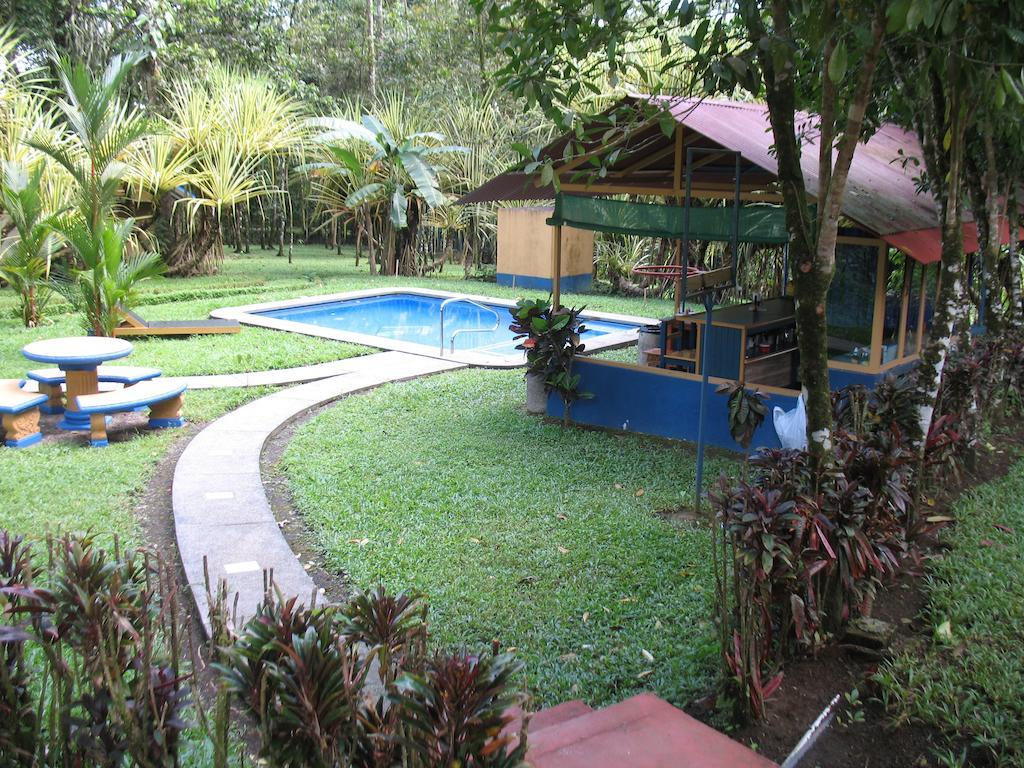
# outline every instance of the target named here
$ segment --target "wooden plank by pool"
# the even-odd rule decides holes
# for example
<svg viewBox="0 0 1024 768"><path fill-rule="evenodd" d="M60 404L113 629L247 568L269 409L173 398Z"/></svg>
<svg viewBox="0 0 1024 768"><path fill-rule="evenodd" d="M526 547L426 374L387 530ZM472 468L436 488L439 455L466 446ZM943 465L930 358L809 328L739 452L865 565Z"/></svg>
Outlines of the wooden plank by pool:
<svg viewBox="0 0 1024 768"><path fill-rule="evenodd" d="M114 330L114 337L151 336L178 336L239 333L241 329L240 324L235 320L208 319L173 321L148 321L132 311L119 308L118 311L124 320Z"/></svg>

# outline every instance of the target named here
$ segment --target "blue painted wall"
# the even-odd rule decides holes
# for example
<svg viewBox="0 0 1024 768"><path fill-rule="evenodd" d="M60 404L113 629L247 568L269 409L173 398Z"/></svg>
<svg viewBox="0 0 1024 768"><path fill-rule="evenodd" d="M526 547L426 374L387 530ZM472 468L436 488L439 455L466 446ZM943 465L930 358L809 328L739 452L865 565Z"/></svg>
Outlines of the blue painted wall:
<svg viewBox="0 0 1024 768"><path fill-rule="evenodd" d="M506 273L497 273L496 280L499 285L521 288L528 290L537 290L551 292L553 283L549 277L544 277ZM565 293L575 293L584 292L590 289L592 285L592 275L588 273L577 275L568 275L562 276L560 281L561 291Z"/></svg>
<svg viewBox="0 0 1024 768"><path fill-rule="evenodd" d="M910 361L904 364L894 367L880 374L836 369L830 369L829 373L831 389L836 390L851 385L857 384L872 388L876 383L887 376L895 376L908 371L916 365L916 361Z"/></svg>
<svg viewBox="0 0 1024 768"><path fill-rule="evenodd" d="M579 357L574 364L574 371L580 375L580 389L594 396L576 401L571 410L572 421L582 424L690 441L697 441L701 382L660 372L659 369L616 365ZM729 433L725 395L716 394L717 383L709 383L706 439L708 444L731 450L739 450ZM796 407L797 393L791 396L766 392L769 414L754 436L751 448L780 447L771 413L775 406L790 410ZM884 375L832 370L830 376L833 389L855 383L871 386ZM563 416L562 402L555 392L549 396L547 414L555 419ZM911 362L888 373L905 370L915 364Z"/></svg>

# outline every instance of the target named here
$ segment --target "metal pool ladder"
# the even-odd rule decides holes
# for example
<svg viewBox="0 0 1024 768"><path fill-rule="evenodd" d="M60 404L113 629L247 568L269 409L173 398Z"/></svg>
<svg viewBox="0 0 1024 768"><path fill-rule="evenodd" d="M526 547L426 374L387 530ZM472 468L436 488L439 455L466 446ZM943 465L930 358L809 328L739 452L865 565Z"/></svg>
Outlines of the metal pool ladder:
<svg viewBox="0 0 1024 768"><path fill-rule="evenodd" d="M495 324L490 328L484 328L456 329L452 334L450 340L450 353L454 353L455 341L456 336L461 333L486 332L492 332L498 329L501 322L499 314L493 308L464 297L451 297L443 301L440 306L440 354L443 358L445 351L445 310L448 305L461 302L469 304L494 314Z"/></svg>

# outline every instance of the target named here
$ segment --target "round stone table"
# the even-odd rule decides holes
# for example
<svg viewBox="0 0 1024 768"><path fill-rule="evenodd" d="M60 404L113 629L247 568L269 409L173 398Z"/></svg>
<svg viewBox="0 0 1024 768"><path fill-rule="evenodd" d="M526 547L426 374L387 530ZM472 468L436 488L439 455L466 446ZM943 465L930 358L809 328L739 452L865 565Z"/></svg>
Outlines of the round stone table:
<svg viewBox="0 0 1024 768"><path fill-rule="evenodd" d="M65 373L66 387L66 406L63 419L58 423L58 427L65 430L86 431L90 430L90 417L79 414L76 400L78 396L99 393L97 369L104 362L128 356L132 351L132 345L123 339L85 336L49 339L30 343L22 349L23 355L30 360L55 365Z"/></svg>

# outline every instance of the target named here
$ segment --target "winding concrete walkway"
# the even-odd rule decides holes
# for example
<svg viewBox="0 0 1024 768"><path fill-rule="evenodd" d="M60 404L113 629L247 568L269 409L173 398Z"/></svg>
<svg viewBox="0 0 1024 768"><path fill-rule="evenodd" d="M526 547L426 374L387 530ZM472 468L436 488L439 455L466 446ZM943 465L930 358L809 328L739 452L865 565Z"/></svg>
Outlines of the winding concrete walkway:
<svg viewBox="0 0 1024 768"><path fill-rule="evenodd" d="M279 386L317 381L349 373L353 368L352 363L361 358L353 357L341 360L283 369L225 374L182 376L166 376L163 380L173 380L186 384L190 390L200 390L226 388L239 388L261 386ZM39 391L37 381L27 379L22 386L27 391ZM101 385L101 389L106 388L113 389L120 385Z"/></svg>
<svg viewBox="0 0 1024 768"><path fill-rule="evenodd" d="M232 595L237 593L240 615L250 615L263 597L264 573L270 571L283 594L309 598L317 589L280 531L265 493L260 472L260 459L265 443L277 430L307 411L350 394L364 391L387 382L402 381L465 366L457 363L399 352L384 352L331 363L334 376L287 389L253 401L211 423L191 440L177 462L173 483L172 500L175 527L181 561L199 613L207 629L207 599L204 574L204 556L213 586L224 578Z"/></svg>
<svg viewBox="0 0 1024 768"><path fill-rule="evenodd" d="M278 386L311 382L349 373L352 369L352 363L360 358L354 357L341 360L285 369L229 374L203 375L180 377L174 377L184 383L192 390L263 386Z"/></svg>

